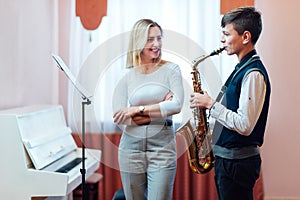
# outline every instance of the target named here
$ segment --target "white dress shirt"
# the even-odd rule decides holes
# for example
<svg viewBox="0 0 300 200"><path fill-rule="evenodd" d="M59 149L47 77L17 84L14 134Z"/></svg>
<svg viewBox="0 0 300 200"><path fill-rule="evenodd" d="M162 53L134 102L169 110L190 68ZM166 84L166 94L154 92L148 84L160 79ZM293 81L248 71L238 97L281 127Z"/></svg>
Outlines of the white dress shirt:
<svg viewBox="0 0 300 200"><path fill-rule="evenodd" d="M266 90L266 85L263 74L258 71L251 71L247 73L242 81L241 91L240 95L239 106L236 113L228 109L223 105L219 102L215 103L210 110L210 116L217 120L220 123L227 128L235 131L244 136L249 136L254 128L259 117L261 113L265 98Z"/></svg>

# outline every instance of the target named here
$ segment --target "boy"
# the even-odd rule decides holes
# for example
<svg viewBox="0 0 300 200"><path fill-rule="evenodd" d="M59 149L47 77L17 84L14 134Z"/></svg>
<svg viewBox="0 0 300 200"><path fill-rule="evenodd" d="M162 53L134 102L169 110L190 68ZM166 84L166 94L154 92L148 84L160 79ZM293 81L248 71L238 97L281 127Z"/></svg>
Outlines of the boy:
<svg viewBox="0 0 300 200"><path fill-rule="evenodd" d="M267 72L263 64L259 58L255 49L255 45L260 35L262 28L261 14L252 7L241 7L228 12L223 17L221 23L223 35L221 41L228 55L236 55L239 62L225 84L224 96L221 103L213 99L205 91L204 94L192 93L190 100L190 107L193 108L197 107L209 109L210 116L217 120L213 132L214 153L216 158L215 163L215 182L218 194L220 200L237 200L253 199L253 188L256 181L260 174L261 160L260 154L257 147L262 145L268 113L271 88Z"/></svg>

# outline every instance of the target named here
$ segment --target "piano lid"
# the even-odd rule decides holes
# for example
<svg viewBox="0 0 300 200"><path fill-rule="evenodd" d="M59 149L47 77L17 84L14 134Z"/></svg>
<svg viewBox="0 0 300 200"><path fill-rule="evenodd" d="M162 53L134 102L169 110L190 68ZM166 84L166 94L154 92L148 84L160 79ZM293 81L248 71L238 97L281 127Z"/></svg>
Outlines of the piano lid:
<svg viewBox="0 0 300 200"><path fill-rule="evenodd" d="M43 105L31 106L19 109L14 109L3 111L7 114L15 115L17 121L19 126L19 130L21 135L22 141L33 164L36 169L41 169L54 162L58 159L66 155L77 148L77 146L71 134L72 133L71 129L67 127L65 118L62 106Z"/></svg>

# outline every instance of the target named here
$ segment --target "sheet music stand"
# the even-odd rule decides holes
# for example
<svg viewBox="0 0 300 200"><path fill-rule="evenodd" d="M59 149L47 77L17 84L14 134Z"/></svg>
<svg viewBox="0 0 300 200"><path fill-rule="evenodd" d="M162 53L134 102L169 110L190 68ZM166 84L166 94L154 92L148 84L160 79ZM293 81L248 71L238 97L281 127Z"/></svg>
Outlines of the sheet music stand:
<svg viewBox="0 0 300 200"><path fill-rule="evenodd" d="M76 84L76 79L75 77L69 69L59 55L52 54L52 57L55 61L59 69L63 71L64 73L74 86L76 89L80 94L82 98L81 106L82 108L82 169L80 169L80 171L82 175L82 199L85 200L86 195L85 188L85 176L86 172L85 163L85 106L91 104L91 100L90 99L92 96L88 94L84 87L82 87L78 81Z"/></svg>

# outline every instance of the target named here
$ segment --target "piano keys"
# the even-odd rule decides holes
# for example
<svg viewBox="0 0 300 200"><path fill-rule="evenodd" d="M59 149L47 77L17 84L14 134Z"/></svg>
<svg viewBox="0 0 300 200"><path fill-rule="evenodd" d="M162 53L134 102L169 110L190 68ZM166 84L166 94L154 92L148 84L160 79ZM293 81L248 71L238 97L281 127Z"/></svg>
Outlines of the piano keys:
<svg viewBox="0 0 300 200"><path fill-rule="evenodd" d="M1 160L0 171L1 179L0 183L1 193L1 198L11 200L21 200L31 199L31 197L52 197L56 199L65 199L77 186L81 184L82 178L80 171L82 168L82 149L78 148L71 134L71 129L67 126L62 106L58 105L36 105L0 111L0 137L0 152ZM101 150L85 148L85 166L86 172L85 177L87 178L95 172L99 167L101 156ZM76 163L70 164L74 159Z"/></svg>

